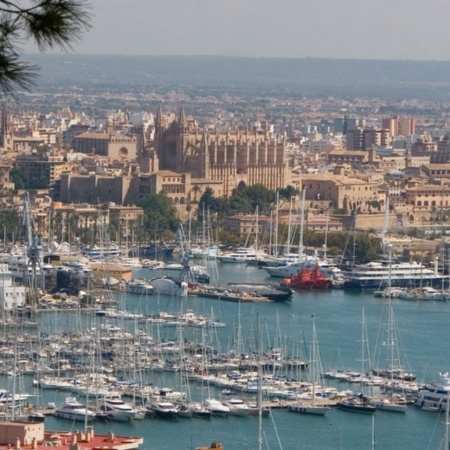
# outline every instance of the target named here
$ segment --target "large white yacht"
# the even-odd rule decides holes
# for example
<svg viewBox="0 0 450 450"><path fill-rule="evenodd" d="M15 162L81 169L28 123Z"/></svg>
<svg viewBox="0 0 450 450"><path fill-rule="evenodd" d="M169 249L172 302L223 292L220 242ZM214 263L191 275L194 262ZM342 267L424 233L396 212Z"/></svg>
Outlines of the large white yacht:
<svg viewBox="0 0 450 450"><path fill-rule="evenodd" d="M120 395L108 395L98 401L98 408L101 412L105 413L110 420L117 421L124 421L126 422L134 419L136 415L137 411L132 408L132 406L126 403L121 399Z"/></svg>
<svg viewBox="0 0 450 450"><path fill-rule="evenodd" d="M167 276L163 276L149 280L156 294L176 296L187 296L188 286L186 282Z"/></svg>
<svg viewBox="0 0 450 450"><path fill-rule="evenodd" d="M404 287L426 285L441 285L443 280L444 276L438 273L436 264L434 269L427 268L423 264L416 262L391 262L382 260L380 261L373 261L366 264L356 265L343 272L346 279L344 286L345 289L361 290L376 290L388 286L389 283L391 287Z"/></svg>
<svg viewBox="0 0 450 450"><path fill-rule="evenodd" d="M268 255L263 252L257 251L253 248L240 248L231 253L226 254L217 256L218 260L223 263L257 263L258 259Z"/></svg>
<svg viewBox="0 0 450 450"><path fill-rule="evenodd" d="M445 410L447 403L447 399L450 394L450 381L448 372L440 372L441 383L436 385L428 385L421 388L418 392L416 400L415 405L426 411L435 411L437 412Z"/></svg>
<svg viewBox="0 0 450 450"><path fill-rule="evenodd" d="M74 397L67 397L65 403L60 407L55 410L54 415L56 417L72 420L79 421L83 421L92 422L95 417L95 413L87 408L82 404L77 401Z"/></svg>

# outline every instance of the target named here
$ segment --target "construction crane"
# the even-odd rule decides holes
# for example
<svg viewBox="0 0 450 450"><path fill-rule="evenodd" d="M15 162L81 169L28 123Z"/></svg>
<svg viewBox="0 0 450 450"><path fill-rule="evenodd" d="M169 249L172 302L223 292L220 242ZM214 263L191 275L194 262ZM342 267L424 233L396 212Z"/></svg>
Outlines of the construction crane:
<svg viewBox="0 0 450 450"><path fill-rule="evenodd" d="M31 203L29 193L25 192L23 199L23 207L22 228L26 234L27 256L28 260L26 273L25 275L30 287L33 289L37 289L37 273L39 276L40 287L44 292L45 284L45 279L41 264L41 257L42 249L39 238L35 233L35 224L32 215ZM31 273L27 268L31 267Z"/></svg>
<svg viewBox="0 0 450 450"><path fill-rule="evenodd" d="M180 275L180 279L188 283L195 283L195 278L192 272L191 268L193 263L192 258L192 254L189 245L190 244L187 239L183 228L181 223L177 231L177 238L180 246L181 262L183 267L182 271Z"/></svg>

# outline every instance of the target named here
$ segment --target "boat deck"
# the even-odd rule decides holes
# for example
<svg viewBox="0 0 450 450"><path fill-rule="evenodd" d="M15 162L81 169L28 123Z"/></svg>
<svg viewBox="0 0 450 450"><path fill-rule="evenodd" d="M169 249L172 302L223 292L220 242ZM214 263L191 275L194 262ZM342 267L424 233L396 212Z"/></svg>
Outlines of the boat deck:
<svg viewBox="0 0 450 450"><path fill-rule="evenodd" d="M196 288L189 290L189 295L206 298L236 302L271 302L267 297L259 296L253 296L249 294L243 293L238 293L230 292L226 290L218 289L209 289Z"/></svg>

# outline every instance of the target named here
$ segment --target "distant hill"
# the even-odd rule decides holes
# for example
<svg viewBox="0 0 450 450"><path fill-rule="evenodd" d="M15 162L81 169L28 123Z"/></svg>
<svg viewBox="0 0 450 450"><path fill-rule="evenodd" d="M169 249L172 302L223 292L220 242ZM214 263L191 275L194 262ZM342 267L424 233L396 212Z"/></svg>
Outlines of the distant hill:
<svg viewBox="0 0 450 450"><path fill-rule="evenodd" d="M66 54L60 55L38 54L24 56L25 60L41 67L39 82L39 87L48 88L69 84L87 87L107 87L113 89L168 89L176 87L209 90L223 89L240 91L256 90L269 92L275 90L278 96L284 92L288 95L292 94L326 96L332 95L340 97L369 96L398 98L424 97L450 99L450 62L366 60L344 60L307 58L303 59L251 58L201 56L99 56Z"/></svg>

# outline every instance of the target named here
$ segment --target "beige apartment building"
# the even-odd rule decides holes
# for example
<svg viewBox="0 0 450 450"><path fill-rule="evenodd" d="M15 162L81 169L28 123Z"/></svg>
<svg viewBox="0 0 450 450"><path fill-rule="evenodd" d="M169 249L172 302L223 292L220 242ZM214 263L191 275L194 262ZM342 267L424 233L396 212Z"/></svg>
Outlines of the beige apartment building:
<svg viewBox="0 0 450 450"><path fill-rule="evenodd" d="M406 188L406 204L414 207L437 208L448 208L450 205L450 186L444 185L424 185L420 186L417 186Z"/></svg>
<svg viewBox="0 0 450 450"><path fill-rule="evenodd" d="M61 174L71 169L68 163L64 162L62 156L53 156L41 155L36 153L29 155L18 155L16 161L16 167L20 170L25 173L30 181L41 181L41 185L53 186L57 180L61 178Z"/></svg>
<svg viewBox="0 0 450 450"><path fill-rule="evenodd" d="M337 175L327 174L318 174L314 175L304 175L302 181L302 188L306 190L306 199L312 201L328 201L332 203L335 208L350 211L358 208L362 212L369 212L372 208L371 202L377 201L382 208L384 204L385 193L380 192L380 185L379 181L363 180L352 178L348 178Z"/></svg>

